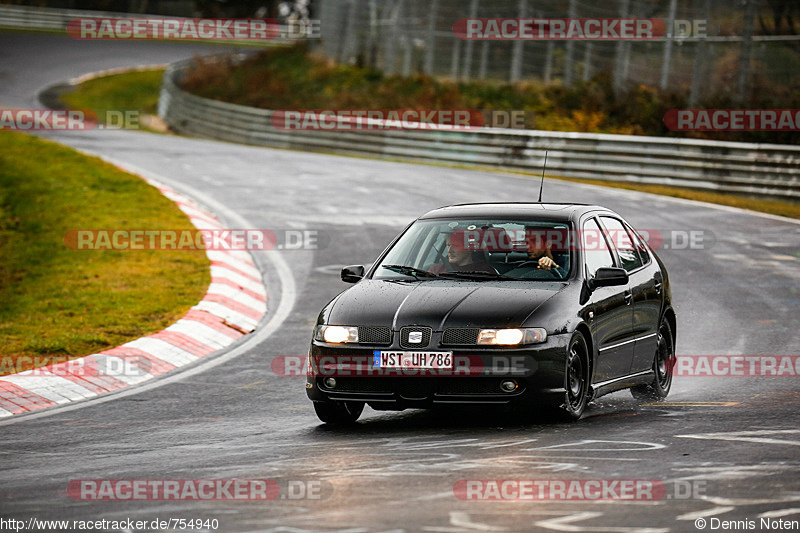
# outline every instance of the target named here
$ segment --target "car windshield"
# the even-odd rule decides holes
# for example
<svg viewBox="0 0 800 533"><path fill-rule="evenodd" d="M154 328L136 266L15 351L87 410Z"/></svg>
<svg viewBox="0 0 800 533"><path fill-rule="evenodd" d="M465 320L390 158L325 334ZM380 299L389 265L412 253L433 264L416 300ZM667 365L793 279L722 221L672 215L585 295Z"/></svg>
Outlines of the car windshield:
<svg viewBox="0 0 800 533"><path fill-rule="evenodd" d="M569 225L565 223L541 220L470 219L433 219L416 221L399 239L380 262L373 275L373 279L385 279L426 280L438 278L480 280L566 280L569 276L572 260Z"/></svg>

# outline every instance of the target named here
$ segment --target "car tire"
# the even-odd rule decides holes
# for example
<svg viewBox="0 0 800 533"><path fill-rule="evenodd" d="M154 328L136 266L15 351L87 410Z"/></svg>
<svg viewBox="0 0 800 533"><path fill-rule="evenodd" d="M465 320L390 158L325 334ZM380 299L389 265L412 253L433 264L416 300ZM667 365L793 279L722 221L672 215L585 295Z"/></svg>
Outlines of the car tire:
<svg viewBox="0 0 800 533"><path fill-rule="evenodd" d="M588 346L582 333L576 330L568 346L564 380L565 392L564 401L554 413L557 419L567 421L574 421L580 419L589 401L589 363Z"/></svg>
<svg viewBox="0 0 800 533"><path fill-rule="evenodd" d="M364 409L364 402L347 402L325 401L323 402L315 402L313 403L316 414L321 421L328 424L342 425L351 424L357 421Z"/></svg>
<svg viewBox="0 0 800 533"><path fill-rule="evenodd" d="M671 388L672 380L672 369L676 360L674 350L674 344L670 324L664 317L659 328L657 347L653 362L654 380L650 384L631 387L631 392L634 398L641 401L657 401L664 400L667 396Z"/></svg>

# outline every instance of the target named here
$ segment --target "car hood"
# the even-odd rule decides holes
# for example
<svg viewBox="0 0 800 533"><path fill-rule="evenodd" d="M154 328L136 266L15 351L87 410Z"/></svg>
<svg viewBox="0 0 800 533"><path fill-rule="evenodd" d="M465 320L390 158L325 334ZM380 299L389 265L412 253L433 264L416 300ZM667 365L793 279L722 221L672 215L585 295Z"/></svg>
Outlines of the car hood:
<svg viewBox="0 0 800 533"><path fill-rule="evenodd" d="M365 279L339 295L323 310L321 318L326 324L388 326L396 330L405 325L423 325L439 330L449 327L517 327L525 325L525 321L537 308L564 288L566 284L558 282L536 282L437 280L417 282L403 282Z"/></svg>

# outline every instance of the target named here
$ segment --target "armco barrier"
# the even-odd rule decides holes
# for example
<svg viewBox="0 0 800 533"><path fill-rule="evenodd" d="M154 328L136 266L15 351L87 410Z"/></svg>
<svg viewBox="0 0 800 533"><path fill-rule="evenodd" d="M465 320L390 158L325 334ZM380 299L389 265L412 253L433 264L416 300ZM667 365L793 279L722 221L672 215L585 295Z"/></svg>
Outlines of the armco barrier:
<svg viewBox="0 0 800 533"><path fill-rule="evenodd" d="M0 28L31 29L43 30L66 31L67 25L70 20L78 18L107 18L162 19L166 18L175 19L180 19L184 17L167 17L162 15L140 14L117 12L94 11L78 9L45 8L10 5L0 5ZM229 40L206 40L203 42L213 42L230 45L245 44L256 46L270 46L287 43L290 39L278 38L273 40L261 41L251 40L247 41ZM280 26L280 33L285 34L288 29L284 26Z"/></svg>
<svg viewBox="0 0 800 533"><path fill-rule="evenodd" d="M288 131L276 129L270 122L272 111L232 104L204 98L182 91L179 87L181 76L192 60L173 63L165 73L159 103L159 115L176 131L207 138L274 147L486 166L529 171L541 171L544 151L548 149L547 174L573 177L672 185L722 192L741 193L763 196L800 198L800 146L692 140L638 136L482 128L469 131L376 130L362 131Z"/></svg>

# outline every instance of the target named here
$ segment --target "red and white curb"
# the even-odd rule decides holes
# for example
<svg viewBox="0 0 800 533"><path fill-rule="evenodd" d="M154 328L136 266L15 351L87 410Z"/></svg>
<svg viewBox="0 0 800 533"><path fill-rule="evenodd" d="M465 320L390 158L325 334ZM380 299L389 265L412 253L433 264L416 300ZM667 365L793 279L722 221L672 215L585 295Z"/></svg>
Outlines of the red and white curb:
<svg viewBox="0 0 800 533"><path fill-rule="evenodd" d="M102 352L73 360L10 375L0 377L0 418L85 399L150 380L157 376L194 362L228 346L241 337L253 331L266 312L268 296L260 273L247 251L217 251L205 250L211 262L211 282L204 298L174 324L159 332ZM218 219L189 198L154 180L146 177L144 179L176 203L198 229L221 230L225 229Z"/></svg>

